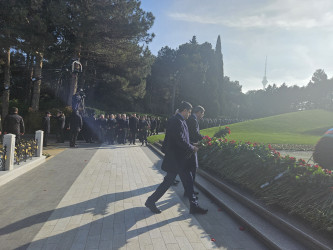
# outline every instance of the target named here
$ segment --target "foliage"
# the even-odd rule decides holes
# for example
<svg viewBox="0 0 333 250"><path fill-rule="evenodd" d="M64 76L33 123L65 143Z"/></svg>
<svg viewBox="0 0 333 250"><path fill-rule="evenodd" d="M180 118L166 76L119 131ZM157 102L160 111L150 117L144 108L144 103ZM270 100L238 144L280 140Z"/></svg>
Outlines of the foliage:
<svg viewBox="0 0 333 250"><path fill-rule="evenodd" d="M333 176L331 170L324 169L317 165L312 165L308 164L302 159L297 160L293 157L281 157L279 153L269 145L260 144L248 142L240 142L219 138L211 138L207 136L201 142L201 147L198 153L199 165L204 169L223 179L227 180L243 187L253 192L268 204L274 204L282 207L290 213L296 214L307 220L315 227L329 231L333 231Z"/></svg>
<svg viewBox="0 0 333 250"><path fill-rule="evenodd" d="M29 106L36 106L43 94L46 99L61 98L63 107L71 97L69 88L72 81L71 66L73 59L79 59L83 66L83 72L79 74L79 87L86 88L88 104L101 109L112 106L119 111L133 109L134 105L139 108L143 107L143 99L145 94L146 80L153 58L147 46L154 36L149 30L153 24L154 20L152 13L143 11L140 6L140 1L135 0L69 1L65 0L55 1L40 0L32 1L10 1L0 0L1 5L0 16L0 35L1 52L12 49L11 58L12 85L11 92L14 98L19 98ZM1 56L0 62L2 66L5 61ZM3 79L3 72L1 68L0 79ZM39 66L38 61L42 62Z"/></svg>
<svg viewBox="0 0 333 250"><path fill-rule="evenodd" d="M214 135L214 137L223 138L227 137L225 136L231 133L231 131L229 127L223 127L225 128L219 127L217 128L219 129Z"/></svg>
<svg viewBox="0 0 333 250"><path fill-rule="evenodd" d="M190 42L180 45L178 49L174 50L166 46L159 51L158 55L153 64L151 74L147 81L147 90L146 102L149 109L153 112L170 114L174 113L177 106L181 101L186 100L195 105L201 105L205 107L206 111L206 115L213 117L223 114L232 113L231 109L238 105L237 100L235 96L242 96L241 87L238 83L230 81L230 79L224 77L223 62L221 47L221 40L219 36L214 50L211 44L207 42L198 45L195 35Z"/></svg>

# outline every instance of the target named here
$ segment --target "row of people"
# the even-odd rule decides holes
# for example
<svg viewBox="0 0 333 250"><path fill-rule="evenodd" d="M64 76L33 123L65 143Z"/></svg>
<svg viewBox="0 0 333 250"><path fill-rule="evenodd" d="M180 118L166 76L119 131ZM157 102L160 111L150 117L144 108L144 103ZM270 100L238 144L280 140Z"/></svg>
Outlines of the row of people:
<svg viewBox="0 0 333 250"><path fill-rule="evenodd" d="M57 143L62 143L65 141L65 137L69 137L70 141L70 146L74 148L78 136L85 140L87 143L91 143L97 140L102 143L105 142L111 145L116 143L120 144L124 144L128 141L134 144L138 137L142 145L147 145L147 137L159 133L161 121L159 117L152 117L150 118L145 115L141 116L137 116L133 114L129 117L125 114L119 114L116 116L112 114L107 116L101 115L98 119L93 115L89 116L85 115L81 116L78 111L74 111L67 122L65 115L62 111L58 111L56 116L52 117L57 121L55 123L56 128L55 128ZM51 112L46 112L45 116L43 120L42 128L44 132L44 146L47 146L50 132L51 116Z"/></svg>
<svg viewBox="0 0 333 250"><path fill-rule="evenodd" d="M107 116L101 115L97 120L94 116L90 116L83 117L84 123L82 134L84 138L87 142L91 142L96 139L102 142L106 142L112 145L116 143L121 144L125 144L128 140L130 144L134 144L138 137L142 145L147 144L147 137L151 135L159 133L160 125L160 117L154 118L156 117L149 118L145 115L139 116L133 114L129 117L125 114L119 114L116 116L112 114Z"/></svg>

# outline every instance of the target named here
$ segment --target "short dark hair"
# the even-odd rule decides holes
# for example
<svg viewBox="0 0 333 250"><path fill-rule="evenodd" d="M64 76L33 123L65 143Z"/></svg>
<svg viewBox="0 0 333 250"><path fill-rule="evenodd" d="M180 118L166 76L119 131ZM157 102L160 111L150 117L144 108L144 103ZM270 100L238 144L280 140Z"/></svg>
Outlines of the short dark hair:
<svg viewBox="0 0 333 250"><path fill-rule="evenodd" d="M205 112L205 109L201 106L200 105L196 106L194 109L193 107L192 113L203 112Z"/></svg>
<svg viewBox="0 0 333 250"><path fill-rule="evenodd" d="M16 107L11 107L10 112L12 114L18 113L18 108Z"/></svg>
<svg viewBox="0 0 333 250"><path fill-rule="evenodd" d="M182 102L179 107L179 112L181 112L185 110L191 110L193 108L191 104L189 102L183 101Z"/></svg>

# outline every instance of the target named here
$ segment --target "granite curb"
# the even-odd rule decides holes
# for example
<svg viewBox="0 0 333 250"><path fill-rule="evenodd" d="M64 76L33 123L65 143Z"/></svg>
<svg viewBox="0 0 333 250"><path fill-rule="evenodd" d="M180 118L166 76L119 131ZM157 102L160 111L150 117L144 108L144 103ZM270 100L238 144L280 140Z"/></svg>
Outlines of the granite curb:
<svg viewBox="0 0 333 250"><path fill-rule="evenodd" d="M10 171L1 171L0 174L0 186L1 186L7 183L24 174L37 167L46 161L46 156L43 156L39 157L34 157L26 162L19 165L14 165L14 169Z"/></svg>
<svg viewBox="0 0 333 250"><path fill-rule="evenodd" d="M283 219L277 216L258 204L249 199L237 191L230 187L226 184L215 178L206 172L202 170L198 170L198 174L203 178L208 181L216 187L222 191L226 193L232 197L244 206L245 206L257 214L261 217L268 221L275 227L287 234L291 236L304 245L309 249L315 249L328 250L332 249L332 248L322 243L306 233L291 224ZM251 232L252 232L261 240L271 249L281 249L278 245L271 240L258 230L255 226L240 215L231 208L224 202L215 195L213 191L201 184L200 182L196 181L196 186L210 197L217 203L222 207L233 217L248 227ZM156 152L159 156L163 157L164 155L160 150L161 145L157 143L153 144L155 145L149 144L150 148Z"/></svg>

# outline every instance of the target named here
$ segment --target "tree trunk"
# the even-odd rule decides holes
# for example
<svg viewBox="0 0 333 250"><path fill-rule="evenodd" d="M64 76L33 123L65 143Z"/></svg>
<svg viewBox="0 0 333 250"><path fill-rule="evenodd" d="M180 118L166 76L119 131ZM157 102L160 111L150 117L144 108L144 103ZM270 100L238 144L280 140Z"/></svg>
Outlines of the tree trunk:
<svg viewBox="0 0 333 250"><path fill-rule="evenodd" d="M69 92L67 100L67 105L70 106L72 105L72 98L75 93L76 93L78 85L78 73L74 72L72 72L71 82L70 83ZM83 35L82 31L81 33L80 31L78 35L78 40L77 44L75 48L75 54L74 59L76 56L78 62L79 60L80 62L81 54L81 48L82 44L81 43Z"/></svg>
<svg viewBox="0 0 333 250"><path fill-rule="evenodd" d="M39 110L39 106L40 94L42 73L43 57L43 53L37 52L36 55L36 62L35 66L34 75L35 80L33 84L32 105L31 103L31 106L33 111L37 111Z"/></svg>
<svg viewBox="0 0 333 250"><path fill-rule="evenodd" d="M26 88L25 103L28 107L29 106L31 105L32 93L32 81L34 69L33 66L33 56L30 54L28 54L27 57L27 83Z"/></svg>
<svg viewBox="0 0 333 250"><path fill-rule="evenodd" d="M4 121L4 119L8 113L9 105L10 89L10 48L9 46L6 52L6 57L4 71L4 91L2 97L2 121Z"/></svg>
<svg viewBox="0 0 333 250"><path fill-rule="evenodd" d="M67 101L67 105L70 106L72 105L72 98L75 93L76 93L78 82L78 73L74 72L72 72L71 81L69 88L69 93Z"/></svg>

